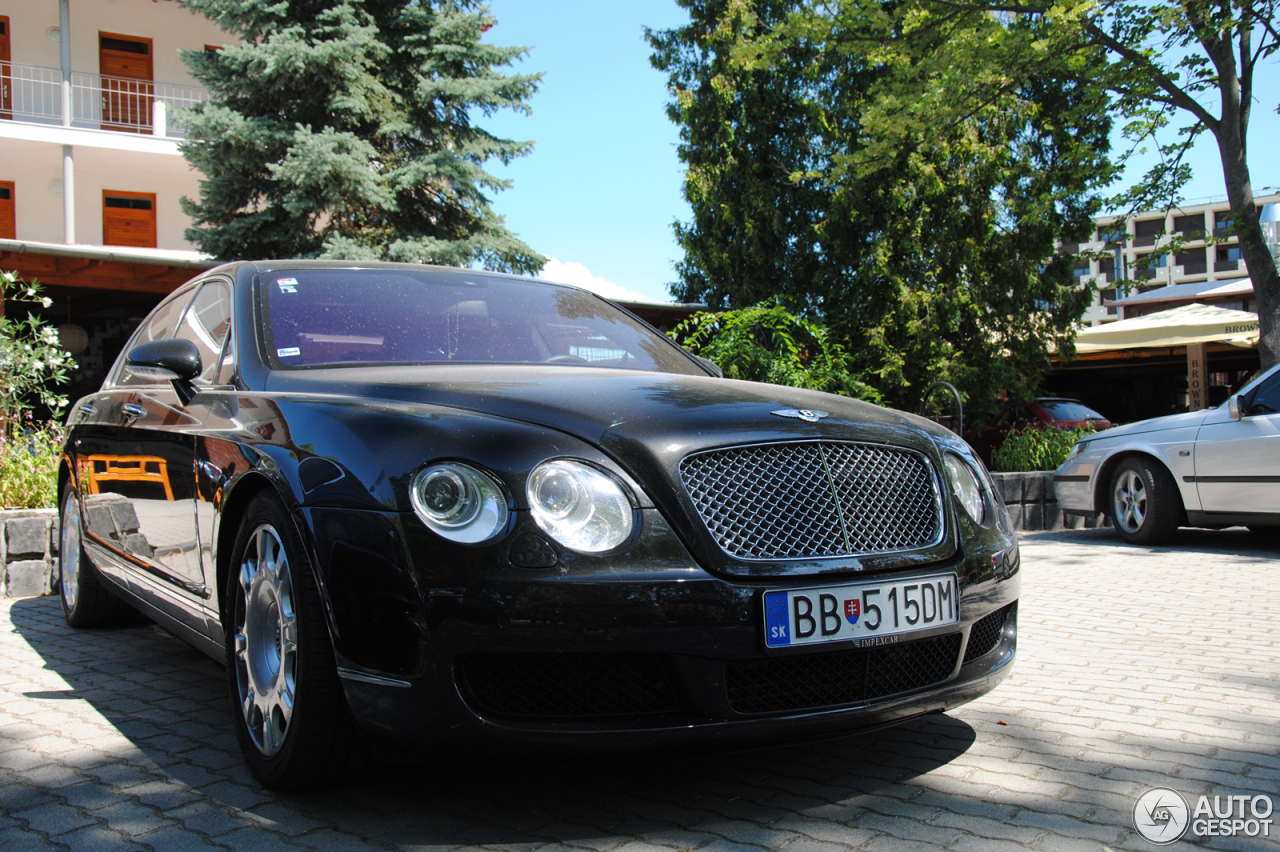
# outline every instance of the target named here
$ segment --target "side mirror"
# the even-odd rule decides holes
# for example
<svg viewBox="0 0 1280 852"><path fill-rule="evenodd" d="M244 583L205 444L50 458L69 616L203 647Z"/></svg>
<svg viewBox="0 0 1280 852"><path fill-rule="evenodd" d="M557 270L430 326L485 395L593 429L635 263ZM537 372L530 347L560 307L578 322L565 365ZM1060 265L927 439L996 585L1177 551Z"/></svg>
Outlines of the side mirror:
<svg viewBox="0 0 1280 852"><path fill-rule="evenodd" d="M140 345L128 352L125 367L130 374L154 381L170 381L183 405L187 405L197 392L191 381L200 375L202 367L199 351L191 341L183 339L154 340Z"/></svg>
<svg viewBox="0 0 1280 852"><path fill-rule="evenodd" d="M1232 421L1241 421L1242 415L1239 395L1233 395L1227 399L1227 408L1229 416Z"/></svg>

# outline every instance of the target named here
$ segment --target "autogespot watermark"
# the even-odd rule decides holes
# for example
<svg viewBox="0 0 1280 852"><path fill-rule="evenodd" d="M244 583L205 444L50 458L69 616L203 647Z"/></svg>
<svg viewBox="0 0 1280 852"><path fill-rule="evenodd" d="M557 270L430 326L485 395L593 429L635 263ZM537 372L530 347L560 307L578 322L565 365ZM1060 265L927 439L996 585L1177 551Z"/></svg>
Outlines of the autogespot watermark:
<svg viewBox="0 0 1280 852"><path fill-rule="evenodd" d="M1268 795L1200 795L1193 810L1184 796L1171 788L1155 787L1144 792L1135 803L1133 817L1135 827L1144 839L1156 845L1166 845L1181 839L1189 832L1195 837L1271 837L1273 803Z"/></svg>

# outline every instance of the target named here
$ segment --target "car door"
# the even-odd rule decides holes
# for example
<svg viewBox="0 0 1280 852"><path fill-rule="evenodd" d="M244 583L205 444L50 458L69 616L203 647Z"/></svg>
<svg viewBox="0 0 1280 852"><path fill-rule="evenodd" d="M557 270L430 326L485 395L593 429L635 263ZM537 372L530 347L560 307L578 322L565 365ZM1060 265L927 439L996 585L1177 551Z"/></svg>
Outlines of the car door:
<svg viewBox="0 0 1280 852"><path fill-rule="evenodd" d="M1213 412L1199 431L1195 446L1196 483L1204 510L1210 512L1251 513L1280 513L1280 372L1275 372L1241 399L1241 420L1233 421L1227 415L1227 407L1223 406Z"/></svg>
<svg viewBox="0 0 1280 852"><path fill-rule="evenodd" d="M86 479L91 495L85 498L89 530L97 537L104 533L128 570L128 582L133 591L163 612L204 634L207 630L203 604L204 582L196 539L194 507L194 430L200 423L183 410L171 385L131 375L123 364L129 350L143 342L171 338L184 317L195 288L186 286L159 306L123 353L104 392L110 399L107 409L119 413L100 452L83 460L92 470Z"/></svg>
<svg viewBox="0 0 1280 852"><path fill-rule="evenodd" d="M139 489L133 501L139 527L138 546L129 554L146 565L155 579L147 579L158 602L182 610L174 614L206 633L214 582L203 558L197 508L196 441L206 413L201 406L184 404L169 383L139 387L126 405L137 416L122 434L121 456L132 459L146 472L149 488ZM208 387L219 370L221 349L230 321L230 286L222 278L202 281L183 313L171 337L193 341L200 354L203 371L194 381L197 386Z"/></svg>
<svg viewBox="0 0 1280 852"><path fill-rule="evenodd" d="M77 431L75 453L88 547L95 550L99 562L127 566L135 564L125 556L140 545L129 538L139 533L134 501L137 485L149 472L146 465L122 455L121 441L125 432L141 412L135 401L137 389L148 384L146 380L130 375L124 367L126 353L139 344L171 336L194 289L189 287L180 289L160 304L136 331L120 354L100 392L80 401L71 416Z"/></svg>

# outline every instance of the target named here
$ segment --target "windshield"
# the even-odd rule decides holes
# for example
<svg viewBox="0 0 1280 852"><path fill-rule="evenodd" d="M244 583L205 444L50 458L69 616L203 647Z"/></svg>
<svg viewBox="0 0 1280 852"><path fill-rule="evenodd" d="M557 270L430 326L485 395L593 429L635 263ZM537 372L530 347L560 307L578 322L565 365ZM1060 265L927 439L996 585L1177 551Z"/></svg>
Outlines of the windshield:
<svg viewBox="0 0 1280 852"><path fill-rule="evenodd" d="M1054 421L1070 421L1107 420L1101 414L1079 403L1057 400L1038 400L1038 403Z"/></svg>
<svg viewBox="0 0 1280 852"><path fill-rule="evenodd" d="M275 368L441 362L539 364L598 367L701 375L701 370L672 343L653 330L591 294L545 283L425 268L421 271L393 269L325 269L281 271L263 274L260 294L265 316L266 347Z"/></svg>

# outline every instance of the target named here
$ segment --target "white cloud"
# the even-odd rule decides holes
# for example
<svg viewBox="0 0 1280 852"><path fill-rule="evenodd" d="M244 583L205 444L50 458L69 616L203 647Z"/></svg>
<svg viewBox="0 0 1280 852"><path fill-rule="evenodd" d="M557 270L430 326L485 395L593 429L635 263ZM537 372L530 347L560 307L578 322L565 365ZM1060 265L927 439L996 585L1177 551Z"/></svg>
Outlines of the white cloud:
<svg viewBox="0 0 1280 852"><path fill-rule="evenodd" d="M549 281L576 286L596 293L610 299L624 301L652 301L641 294L627 289L615 283L594 275L585 265L575 262L564 262L551 257L541 271L540 277Z"/></svg>

